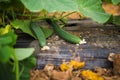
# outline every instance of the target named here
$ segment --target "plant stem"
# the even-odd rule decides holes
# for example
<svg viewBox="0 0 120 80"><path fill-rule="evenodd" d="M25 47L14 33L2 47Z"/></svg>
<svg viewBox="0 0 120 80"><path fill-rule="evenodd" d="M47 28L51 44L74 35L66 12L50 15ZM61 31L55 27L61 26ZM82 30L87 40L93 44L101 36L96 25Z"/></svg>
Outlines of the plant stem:
<svg viewBox="0 0 120 80"><path fill-rule="evenodd" d="M60 16L61 18L65 12L62 12Z"/></svg>
<svg viewBox="0 0 120 80"><path fill-rule="evenodd" d="M14 9L12 7L11 9L13 20L15 20L15 16Z"/></svg>
<svg viewBox="0 0 120 80"><path fill-rule="evenodd" d="M76 11L72 12L71 12L59 18L62 19L76 12Z"/></svg>
<svg viewBox="0 0 120 80"><path fill-rule="evenodd" d="M2 16L3 22L2 23L4 27L5 25L5 11L4 9Z"/></svg>
<svg viewBox="0 0 120 80"><path fill-rule="evenodd" d="M25 67L24 66L23 64L21 71L20 69L19 77L20 76L21 76L23 72Z"/></svg>
<svg viewBox="0 0 120 80"><path fill-rule="evenodd" d="M13 53L14 60L15 64L15 70L16 76L16 80L19 80L19 62L18 61L15 53Z"/></svg>

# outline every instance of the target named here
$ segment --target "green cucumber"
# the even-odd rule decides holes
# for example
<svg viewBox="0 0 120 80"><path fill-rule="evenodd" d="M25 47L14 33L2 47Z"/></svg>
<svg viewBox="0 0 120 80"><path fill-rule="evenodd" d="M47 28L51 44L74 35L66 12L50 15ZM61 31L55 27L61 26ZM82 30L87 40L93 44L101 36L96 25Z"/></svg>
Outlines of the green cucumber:
<svg viewBox="0 0 120 80"><path fill-rule="evenodd" d="M34 22L31 21L30 24L30 26L33 32L37 38L39 42L39 43L43 48L46 44L46 38L43 32L39 26Z"/></svg>
<svg viewBox="0 0 120 80"><path fill-rule="evenodd" d="M81 40L80 38L66 31L59 27L59 26L56 21L51 19L47 19L46 21L53 27L55 31L58 35L59 36L65 40L71 43L79 44Z"/></svg>

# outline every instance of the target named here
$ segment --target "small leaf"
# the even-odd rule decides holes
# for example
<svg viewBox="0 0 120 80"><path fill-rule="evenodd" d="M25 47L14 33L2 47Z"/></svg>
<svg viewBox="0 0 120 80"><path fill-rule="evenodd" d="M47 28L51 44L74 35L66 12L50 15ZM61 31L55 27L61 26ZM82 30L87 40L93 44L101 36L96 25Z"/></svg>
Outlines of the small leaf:
<svg viewBox="0 0 120 80"><path fill-rule="evenodd" d="M36 65L36 58L33 56L31 56L26 59L22 61L20 61L20 65L21 63L20 67L21 69L24 65L24 69L20 77L20 80L30 80L30 72Z"/></svg>
<svg viewBox="0 0 120 80"><path fill-rule="evenodd" d="M11 22L11 25L16 29L21 29L23 32L28 34L35 38L36 38L34 34L32 32L29 26L30 25L30 21L18 20L14 20L16 21Z"/></svg>
<svg viewBox="0 0 120 80"><path fill-rule="evenodd" d="M14 32L14 30L12 30L6 34L2 35L5 37L11 37L12 38L12 42L8 45L12 46L16 44L17 36Z"/></svg>
<svg viewBox="0 0 120 80"><path fill-rule="evenodd" d="M46 27L41 27L42 30L46 38L47 38L53 34L53 30Z"/></svg>
<svg viewBox="0 0 120 80"><path fill-rule="evenodd" d="M72 0L43 0L45 1L41 0L36 0L38 1L34 0L21 0L21 1L25 6L26 8L33 12L38 12L44 9L48 11L49 12L62 11L78 11L78 9L76 3Z"/></svg>
<svg viewBox="0 0 120 80"><path fill-rule="evenodd" d="M15 50L16 56L19 61L23 60L31 56L34 51L34 48L15 48ZM13 57L12 55L12 59L15 59Z"/></svg>
<svg viewBox="0 0 120 80"><path fill-rule="evenodd" d="M101 0L76 0L77 3L79 8L79 11L86 16L91 18L96 21L100 23L104 23L108 21L111 16L110 14L106 14L102 7L102 3Z"/></svg>
<svg viewBox="0 0 120 80"><path fill-rule="evenodd" d="M112 3L116 5L120 3L120 0L112 0Z"/></svg>
<svg viewBox="0 0 120 80"><path fill-rule="evenodd" d="M0 62L5 63L9 61L11 54L13 54L14 51L12 50L14 49L8 46L2 46L0 49Z"/></svg>

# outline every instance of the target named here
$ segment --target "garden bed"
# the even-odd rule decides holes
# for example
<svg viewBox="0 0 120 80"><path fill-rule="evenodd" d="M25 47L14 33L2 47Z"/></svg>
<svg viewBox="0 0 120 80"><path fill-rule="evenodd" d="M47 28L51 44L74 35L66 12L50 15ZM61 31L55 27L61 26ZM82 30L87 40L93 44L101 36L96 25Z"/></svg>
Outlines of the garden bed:
<svg viewBox="0 0 120 80"><path fill-rule="evenodd" d="M0 3L1 4L0 9L0 60L1 70L0 72L1 80L30 80L28 79L35 80L105 80L119 80L120 71L119 66L120 68L120 54L119 56L120 48L120 42L119 44L120 38L120 0L89 0L85 1L79 0L58 0L60 1L52 0L52 2L46 0L44 1L40 0L36 2L35 0L28 1L24 0L2 0ZM31 69L31 74L30 72Z"/></svg>
<svg viewBox="0 0 120 80"><path fill-rule="evenodd" d="M35 51L34 53L37 59L37 64L36 68L41 69L48 63L51 63L58 66L62 63L63 60L69 61L74 58L79 57L80 57L81 60L86 62L86 64L85 68L88 69L94 69L94 67L99 66L97 67L110 68L112 67L112 65L110 61L109 62L107 58L110 52L111 53L119 53L120 51L120 43L119 45L120 37L120 27L115 26L110 24L102 25L92 21L93 20L87 19L83 20L69 20L67 25L63 28L70 32L78 36L81 36L82 40L83 38L85 39L87 43L86 44L82 44L78 45L71 44L65 41L60 38L55 34L51 36L47 39L47 46L51 47L50 48L49 50L43 51L42 51L38 41L33 39L33 38L25 34L24 35L20 33L19 34L18 40L16 46L14 47L35 47Z"/></svg>
<svg viewBox="0 0 120 80"><path fill-rule="evenodd" d="M40 79L48 80L50 79L50 75L48 75L48 71L43 70L45 66L45 65L49 65L49 64L55 67L56 65L57 69L59 68L59 66L64 62L62 61L68 62L72 60L77 60L85 62L85 66L81 69L76 71L76 74L79 74L79 77L76 78L75 79L75 80L78 78L78 80L82 79L84 80L83 77L80 77L81 76L81 71L87 69L95 71L98 75L99 74L107 80L115 80L113 79L119 80L119 77L112 74L116 71L114 71L112 70L113 66L113 63L108 60L108 57L110 53L114 53L116 54L120 52L120 42L119 44L120 38L120 27L115 26L111 24L102 25L92 21L93 20L87 19L83 19L85 20L69 20L64 29L75 35L80 36L83 40L83 38L85 39L87 43L77 45L69 43L65 41L59 37L55 34L54 34L47 39L47 46L51 49L47 50L41 50L41 47L39 46L39 42L28 35L27 34L19 33L17 34L19 35L16 46L14 47L34 47L35 49L34 55L36 56L37 60L37 65L34 70L31 71L31 80L42 80ZM71 77L70 75L66 74L67 73L61 72L59 74L59 70L58 70L54 69L53 72L56 71L55 75L58 73L58 75L63 75L65 74ZM55 78L59 78L59 76L54 77ZM71 75L73 76L72 77L77 77L75 76ZM73 73L74 71L70 72ZM61 80L61 77L60 79L57 80ZM63 79L65 80L67 80L68 79ZM53 74L52 72L51 74Z"/></svg>

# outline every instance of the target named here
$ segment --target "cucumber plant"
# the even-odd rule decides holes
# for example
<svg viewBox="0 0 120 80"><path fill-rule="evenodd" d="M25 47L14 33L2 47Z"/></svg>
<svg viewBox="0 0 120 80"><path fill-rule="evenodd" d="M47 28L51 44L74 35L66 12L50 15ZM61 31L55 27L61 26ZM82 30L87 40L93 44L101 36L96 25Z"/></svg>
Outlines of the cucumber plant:
<svg viewBox="0 0 120 80"><path fill-rule="evenodd" d="M8 25L4 28L0 28L0 34L1 32L0 37L0 69L1 67L0 74L1 80L19 80L23 78L26 79L24 78L28 78L25 80L29 80L29 72L34 66L35 68L36 63L36 59L35 58L32 54L34 50L34 48L14 48L15 43L16 45L17 36L14 32L14 30L12 29L5 28L9 26L10 28L10 25ZM29 63L29 67L28 65ZM27 76L24 76L25 75Z"/></svg>
<svg viewBox="0 0 120 80"><path fill-rule="evenodd" d="M10 24L16 29L20 29L25 33L26 33L39 40L40 45L42 46L46 45L46 39L44 38L48 38L53 32L53 30L40 27L36 26L36 24L31 26L31 19L32 21L41 20L47 20L50 25L53 26L55 32L61 37L67 41L73 43L79 43L79 42L81 39L67 32L60 28L58 24L50 17L48 17L46 13L53 12L68 12L66 11L75 12L81 12L83 15L88 17L98 22L103 24L106 23L112 23L116 25L120 26L120 15L118 16L114 16L110 14L105 13L104 9L102 7L102 3L103 1L107 1L112 3L115 5L119 5L120 1L120 0L50 0L36 0L0 0L0 44L0 67L1 69L0 74L1 80L20 80L18 79L25 80L29 80L29 75L28 73L30 69L34 67L35 63L35 59L32 55L33 49L16 49L14 47L17 38L15 32L14 34L14 30L6 32L4 30L3 26ZM44 13L44 16L42 18L39 16L33 16L34 13L38 13L40 12ZM27 18L18 18L20 14L21 15ZM56 18L56 20L60 20L62 18ZM4 71L6 75L2 75ZM2 33L4 32L7 34ZM25 50L28 52L24 53L26 51ZM24 54L28 53L27 55ZM16 77L15 75L16 73Z"/></svg>

